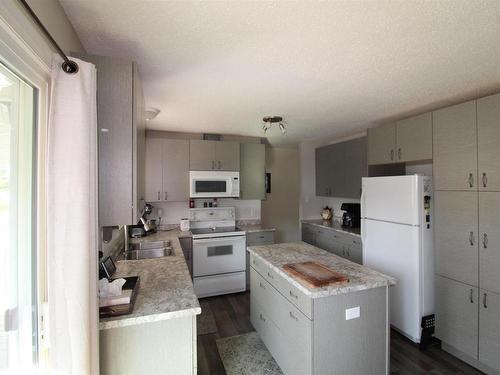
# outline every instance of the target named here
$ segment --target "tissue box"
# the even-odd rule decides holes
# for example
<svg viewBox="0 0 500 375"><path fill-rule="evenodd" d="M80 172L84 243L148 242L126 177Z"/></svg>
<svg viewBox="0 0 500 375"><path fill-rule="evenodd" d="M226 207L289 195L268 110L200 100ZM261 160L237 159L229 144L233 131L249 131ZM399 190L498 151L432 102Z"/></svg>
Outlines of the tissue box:
<svg viewBox="0 0 500 375"><path fill-rule="evenodd" d="M101 300L100 301L100 305L99 312L100 318L113 317L132 313L134 306L139 287L139 282L140 280L138 276L130 276L128 277L123 277L126 281L122 288L122 295L119 296L107 297ZM128 297L129 302L120 304L112 304L102 305L102 303L117 301L126 301ZM109 299L111 301L105 301Z"/></svg>

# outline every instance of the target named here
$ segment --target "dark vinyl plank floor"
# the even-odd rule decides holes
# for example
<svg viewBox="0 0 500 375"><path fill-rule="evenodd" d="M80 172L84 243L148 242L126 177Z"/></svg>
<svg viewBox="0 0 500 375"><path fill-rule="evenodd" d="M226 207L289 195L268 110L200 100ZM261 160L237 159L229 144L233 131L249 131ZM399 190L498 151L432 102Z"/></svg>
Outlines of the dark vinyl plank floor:
<svg viewBox="0 0 500 375"><path fill-rule="evenodd" d="M255 331L250 321L250 294L247 292L207 298L203 299L209 303L217 325L217 332L198 336L197 352L198 356L198 375L226 375L224 368L217 349L216 342L218 338L227 337ZM395 331L391 331L390 360L391 374L398 375L431 374L442 375L469 374L474 375L483 373L443 351L438 344L432 345L424 352L420 351L417 345Z"/></svg>

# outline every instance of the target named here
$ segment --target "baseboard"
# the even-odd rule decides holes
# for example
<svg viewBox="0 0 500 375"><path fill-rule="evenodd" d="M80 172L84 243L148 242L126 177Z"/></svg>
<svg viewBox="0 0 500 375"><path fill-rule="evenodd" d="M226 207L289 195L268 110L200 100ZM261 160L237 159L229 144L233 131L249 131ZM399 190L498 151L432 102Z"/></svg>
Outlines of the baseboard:
<svg viewBox="0 0 500 375"><path fill-rule="evenodd" d="M443 342L441 344L441 348L445 351L454 356L458 358L464 362L474 367L487 374L492 375L500 375L500 372L489 367L470 355L466 354L455 348Z"/></svg>

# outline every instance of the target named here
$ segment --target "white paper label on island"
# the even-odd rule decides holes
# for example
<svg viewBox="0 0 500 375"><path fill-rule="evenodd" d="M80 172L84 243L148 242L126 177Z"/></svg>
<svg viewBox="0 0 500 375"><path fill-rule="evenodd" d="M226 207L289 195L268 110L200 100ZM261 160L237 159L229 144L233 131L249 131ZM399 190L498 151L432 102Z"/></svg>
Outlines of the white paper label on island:
<svg viewBox="0 0 500 375"><path fill-rule="evenodd" d="M345 310L346 320L350 320L355 319L360 317L360 307L358 306L359 307L350 308Z"/></svg>

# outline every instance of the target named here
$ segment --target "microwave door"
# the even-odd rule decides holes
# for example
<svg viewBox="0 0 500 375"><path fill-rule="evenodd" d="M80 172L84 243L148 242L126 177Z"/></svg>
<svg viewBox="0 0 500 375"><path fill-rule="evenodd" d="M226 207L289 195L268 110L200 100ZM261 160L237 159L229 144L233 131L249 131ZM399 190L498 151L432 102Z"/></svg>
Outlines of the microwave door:
<svg viewBox="0 0 500 375"><path fill-rule="evenodd" d="M217 193L227 193L227 180L195 180L194 182L195 186L194 186L196 194Z"/></svg>

